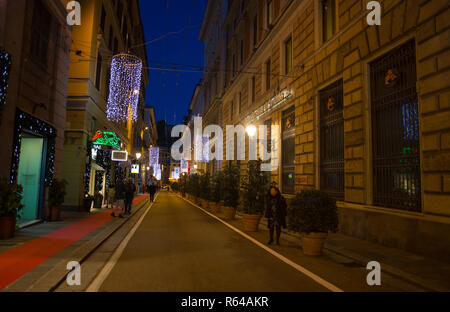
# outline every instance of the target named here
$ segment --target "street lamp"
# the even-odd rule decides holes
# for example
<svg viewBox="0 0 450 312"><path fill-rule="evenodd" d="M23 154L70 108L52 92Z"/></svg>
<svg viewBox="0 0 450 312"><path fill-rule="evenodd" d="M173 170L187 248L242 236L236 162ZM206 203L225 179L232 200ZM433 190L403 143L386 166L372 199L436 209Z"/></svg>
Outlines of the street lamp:
<svg viewBox="0 0 450 312"><path fill-rule="evenodd" d="M251 137L254 137L256 134L257 129L256 128L254 125L249 125L246 129L247 134Z"/></svg>

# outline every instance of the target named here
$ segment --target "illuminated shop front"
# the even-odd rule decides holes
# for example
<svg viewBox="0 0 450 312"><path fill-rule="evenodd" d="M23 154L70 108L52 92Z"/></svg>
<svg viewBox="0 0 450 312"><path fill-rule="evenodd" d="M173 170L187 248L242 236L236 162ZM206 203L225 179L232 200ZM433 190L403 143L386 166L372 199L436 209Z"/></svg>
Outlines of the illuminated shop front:
<svg viewBox="0 0 450 312"><path fill-rule="evenodd" d="M16 108L15 127L13 145L13 150L10 177L10 184L17 183L23 187L23 196L22 203L25 207L20 213L20 223L24 224L45 218L44 203L45 188L51 185L53 180L55 148L56 130L51 125Z"/></svg>

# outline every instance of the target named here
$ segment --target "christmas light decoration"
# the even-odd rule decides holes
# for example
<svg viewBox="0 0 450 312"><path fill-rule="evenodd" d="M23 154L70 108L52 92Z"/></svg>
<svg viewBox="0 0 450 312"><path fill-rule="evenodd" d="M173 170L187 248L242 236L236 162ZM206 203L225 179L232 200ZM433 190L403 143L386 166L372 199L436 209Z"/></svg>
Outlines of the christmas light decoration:
<svg viewBox="0 0 450 312"><path fill-rule="evenodd" d="M180 162L181 173L187 173L189 172L189 168L188 163L185 159L181 159Z"/></svg>
<svg viewBox="0 0 450 312"><path fill-rule="evenodd" d="M141 82L142 66L142 62L138 57L127 54L120 54L113 57L111 65L110 87L110 91L107 106L107 119L114 122L123 122L128 120L137 121L137 109L139 98Z"/></svg>
<svg viewBox="0 0 450 312"><path fill-rule="evenodd" d="M115 132L103 131L98 130L92 140L94 145L100 145L109 146L114 148L118 150L120 150L120 139L116 134Z"/></svg>
<svg viewBox="0 0 450 312"><path fill-rule="evenodd" d="M10 55L6 52L1 49L0 50L0 119L1 121L1 116L3 109L3 107L6 103L6 97L8 86L9 70L10 72L11 64Z"/></svg>
<svg viewBox="0 0 450 312"><path fill-rule="evenodd" d="M149 165L152 166L159 164L159 155L160 151L159 147L150 147L149 160Z"/></svg>
<svg viewBox="0 0 450 312"><path fill-rule="evenodd" d="M6 93L8 86L9 71L11 66L11 64L10 55L6 52L1 49L0 50L0 71L1 75L0 80L0 104L5 104L6 100Z"/></svg>

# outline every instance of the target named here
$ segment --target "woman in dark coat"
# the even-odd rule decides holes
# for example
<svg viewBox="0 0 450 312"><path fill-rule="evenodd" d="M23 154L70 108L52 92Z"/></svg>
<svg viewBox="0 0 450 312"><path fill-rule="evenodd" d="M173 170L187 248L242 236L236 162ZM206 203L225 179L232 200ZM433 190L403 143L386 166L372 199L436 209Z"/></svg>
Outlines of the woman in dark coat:
<svg viewBox="0 0 450 312"><path fill-rule="evenodd" d="M268 225L270 236L269 244L273 244L273 239L274 229L276 232L276 242L279 246L279 240L281 233L281 228L286 228L286 224L287 206L285 198L281 194L279 189L275 186L271 186L268 196L266 204L266 208L265 217L268 218Z"/></svg>

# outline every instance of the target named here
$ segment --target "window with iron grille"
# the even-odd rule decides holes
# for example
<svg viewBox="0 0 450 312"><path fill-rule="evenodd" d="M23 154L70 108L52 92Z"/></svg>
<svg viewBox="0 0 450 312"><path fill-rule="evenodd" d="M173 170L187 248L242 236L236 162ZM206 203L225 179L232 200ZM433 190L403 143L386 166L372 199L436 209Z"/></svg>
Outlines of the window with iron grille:
<svg viewBox="0 0 450 312"><path fill-rule="evenodd" d="M32 27L31 50L31 55L33 59L45 67L47 64L47 57L48 53L49 39L51 28L52 17L42 2L43 1L35 1L35 5L33 15Z"/></svg>
<svg viewBox="0 0 450 312"><path fill-rule="evenodd" d="M373 195L374 204L404 210L421 211L420 147L419 142L419 130L418 101L416 89L416 67L415 42L411 41L381 57L370 64L371 86L371 97L373 156L373 176L374 180Z"/></svg>
<svg viewBox="0 0 450 312"><path fill-rule="evenodd" d="M272 149L272 134L271 129L272 123L272 119L269 119L264 122L264 126L266 126L267 143L266 148L267 146L267 152L270 153L271 153ZM265 171L264 174L266 175L267 179L267 183L266 187L269 188L271 184L271 171ZM262 162L268 164L272 163L271 162L271 159L264 161ZM275 157L275 155L270 155L273 157Z"/></svg>
<svg viewBox="0 0 450 312"><path fill-rule="evenodd" d="M336 0L322 0L322 30L323 42L325 42L332 38L332 37L336 32L336 24L337 26L336 17Z"/></svg>
<svg viewBox="0 0 450 312"><path fill-rule="evenodd" d="M320 91L319 94L320 116L320 186L321 190L327 193L337 200L344 200L344 130L343 107L343 82L340 80L335 83Z"/></svg>
<svg viewBox="0 0 450 312"><path fill-rule="evenodd" d="M295 193L295 111L294 107L292 107L282 113L282 180L282 192L286 194L291 194Z"/></svg>
<svg viewBox="0 0 450 312"><path fill-rule="evenodd" d="M100 22L100 28L103 35L105 31L106 14L106 12L104 6L102 5L101 15Z"/></svg>
<svg viewBox="0 0 450 312"><path fill-rule="evenodd" d="M266 77L265 75L266 81L266 90L269 90L271 86L271 60L270 58L266 61L265 65L266 71Z"/></svg>
<svg viewBox="0 0 450 312"><path fill-rule="evenodd" d="M100 53L98 53L97 61L96 72L96 80L95 85L98 90L100 90L101 75L102 71L102 57Z"/></svg>

